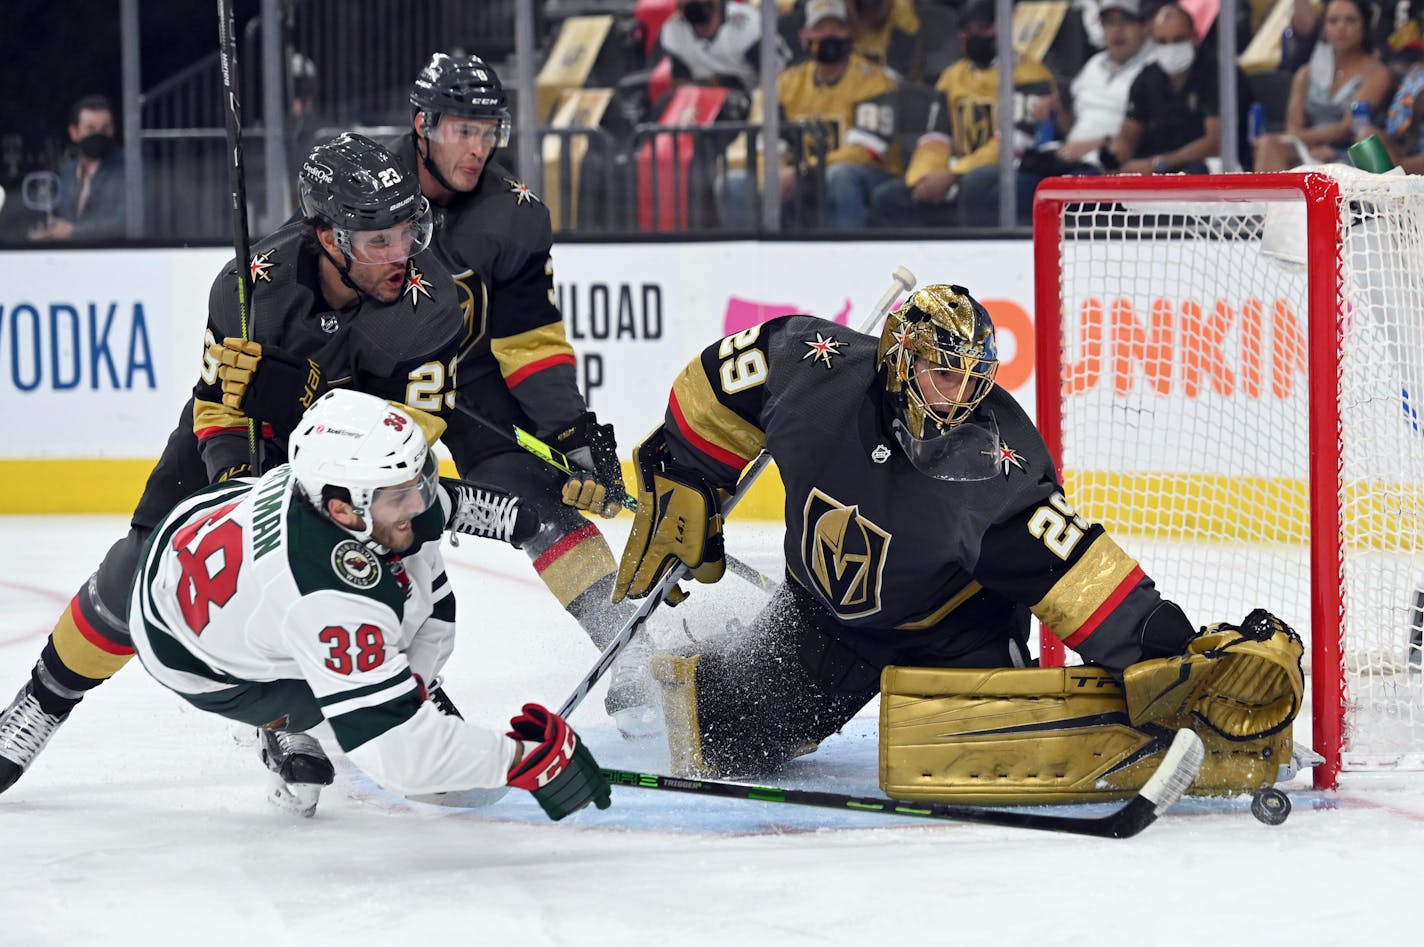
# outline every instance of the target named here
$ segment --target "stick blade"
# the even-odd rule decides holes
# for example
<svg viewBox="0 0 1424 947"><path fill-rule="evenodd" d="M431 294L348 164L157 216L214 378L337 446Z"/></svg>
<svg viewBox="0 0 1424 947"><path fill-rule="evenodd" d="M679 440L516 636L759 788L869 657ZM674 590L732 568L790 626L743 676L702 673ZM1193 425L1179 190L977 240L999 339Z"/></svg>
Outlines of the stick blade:
<svg viewBox="0 0 1424 947"><path fill-rule="evenodd" d="M1114 838L1129 838L1140 833L1177 802L1196 778L1204 761L1204 748L1199 737L1188 728L1177 731L1172 743L1157 770L1133 799L1107 821L1108 834Z"/></svg>

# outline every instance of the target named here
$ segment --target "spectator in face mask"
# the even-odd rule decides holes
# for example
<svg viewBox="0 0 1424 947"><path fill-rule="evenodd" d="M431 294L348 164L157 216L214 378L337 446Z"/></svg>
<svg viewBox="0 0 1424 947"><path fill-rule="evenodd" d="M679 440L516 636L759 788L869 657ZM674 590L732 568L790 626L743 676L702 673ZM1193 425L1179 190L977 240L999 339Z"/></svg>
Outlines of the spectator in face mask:
<svg viewBox="0 0 1424 947"><path fill-rule="evenodd" d="M99 241L120 238L125 232L126 201L123 152L116 144L114 115L108 100L99 94L81 98L73 107L68 132L76 152L63 160L57 170L59 178L58 197L52 221L29 232L31 239Z"/></svg>
<svg viewBox="0 0 1424 947"><path fill-rule="evenodd" d="M762 31L760 17L756 10L743 3L730 3L726 0L677 0L677 10L664 24L659 33L658 42L660 50L669 60L674 84L688 82L704 85L736 85L750 94L758 85ZM776 58L779 67L789 59L789 53L778 36Z"/></svg>
<svg viewBox="0 0 1424 947"><path fill-rule="evenodd" d="M788 123L818 122L825 133L825 176L830 225L834 227L854 227L863 221L870 189L882 179L903 173L903 159L883 139L857 131L856 108L896 88L899 83L888 70L853 51L846 0L808 0L800 40L810 59L782 72L778 79L778 97L782 115ZM796 161L791 153L783 155L779 184L787 222L805 220L804 206L816 204L819 154L810 135L804 138L804 154ZM760 205L745 173L729 172L723 191L723 220L732 227L754 227Z"/></svg>
<svg viewBox="0 0 1424 947"><path fill-rule="evenodd" d="M1191 16L1175 2L1161 6L1151 22L1152 58L1131 84L1126 116L1110 147L1122 173L1206 172L1206 158L1219 156L1221 136L1216 62L1198 55L1198 41ZM1247 88L1243 77L1237 83L1243 89Z"/></svg>

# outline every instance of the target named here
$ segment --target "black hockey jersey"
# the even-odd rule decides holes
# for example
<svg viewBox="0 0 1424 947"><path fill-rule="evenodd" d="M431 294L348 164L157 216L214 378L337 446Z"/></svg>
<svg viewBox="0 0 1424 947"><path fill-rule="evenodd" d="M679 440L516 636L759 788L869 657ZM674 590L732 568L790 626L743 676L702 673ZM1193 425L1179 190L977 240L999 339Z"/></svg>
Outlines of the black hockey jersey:
<svg viewBox="0 0 1424 947"><path fill-rule="evenodd" d="M252 286L248 331L251 339L318 362L328 385L349 387L415 408L449 421L454 394L457 352L464 324L452 278L428 250L409 261L405 289L398 301L386 305L364 296L341 310L332 310L320 293L318 251L305 236L306 225L294 221L257 244L251 264ZM223 404L216 363L206 355L206 346L221 338L241 336L235 272L231 261L212 283L202 374L194 389L193 426L210 478L248 459L247 416ZM276 431L264 424L264 438L275 439L266 449L264 462L270 467L284 458L288 431Z"/></svg>
<svg viewBox="0 0 1424 947"><path fill-rule="evenodd" d="M552 231L549 213L537 196L501 164L488 162L475 189L435 208L436 228L431 250L457 281L466 324L461 342L458 380L459 398L484 417L503 426L516 425L545 437L587 410L577 382L575 355L555 301L551 255ZM518 449L509 441L467 419L458 419L444 438L462 472L490 453ZM413 142L409 135L388 145L412 168L418 165ZM487 292L478 284L487 279Z"/></svg>
<svg viewBox="0 0 1424 947"><path fill-rule="evenodd" d="M776 460L786 491L784 551L790 578L812 591L843 625L880 643L916 643L916 636L952 634L959 614L972 623L1025 606L1068 645L1094 662L1120 668L1139 659L1138 628L1161 601L1152 581L1099 525L1086 522L1068 505L1042 437L1011 395L996 386L974 414L975 422L997 426L999 437L992 479L955 483L931 478L914 468L887 429L875 359L877 340L830 321L790 315L740 333L707 347L675 380L664 426L675 461L700 471L716 486L731 489L741 471L764 445Z"/></svg>

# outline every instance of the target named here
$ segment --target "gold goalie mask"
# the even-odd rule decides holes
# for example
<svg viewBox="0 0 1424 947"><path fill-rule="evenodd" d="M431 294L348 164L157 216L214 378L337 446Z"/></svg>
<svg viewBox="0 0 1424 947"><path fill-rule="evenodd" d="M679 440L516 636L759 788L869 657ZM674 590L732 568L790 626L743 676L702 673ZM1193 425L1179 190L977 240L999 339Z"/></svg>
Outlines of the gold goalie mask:
<svg viewBox="0 0 1424 947"><path fill-rule="evenodd" d="M891 417L892 432L911 462L923 473L944 480L981 480L995 476L999 437L992 416L970 418L992 388L999 363L993 323L986 309L960 285L934 284L916 291L903 306L887 316L876 354L884 374L885 396Z"/></svg>

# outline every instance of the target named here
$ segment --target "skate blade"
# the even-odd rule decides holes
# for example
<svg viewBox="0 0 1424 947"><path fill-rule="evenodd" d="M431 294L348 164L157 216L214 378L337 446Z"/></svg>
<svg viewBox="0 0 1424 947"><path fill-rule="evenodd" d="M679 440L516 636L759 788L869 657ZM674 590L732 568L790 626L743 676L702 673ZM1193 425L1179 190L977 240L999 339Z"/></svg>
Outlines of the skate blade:
<svg viewBox="0 0 1424 947"><path fill-rule="evenodd" d="M314 816L323 786L319 784L287 784L274 774L267 798L274 806L287 813L307 818Z"/></svg>

